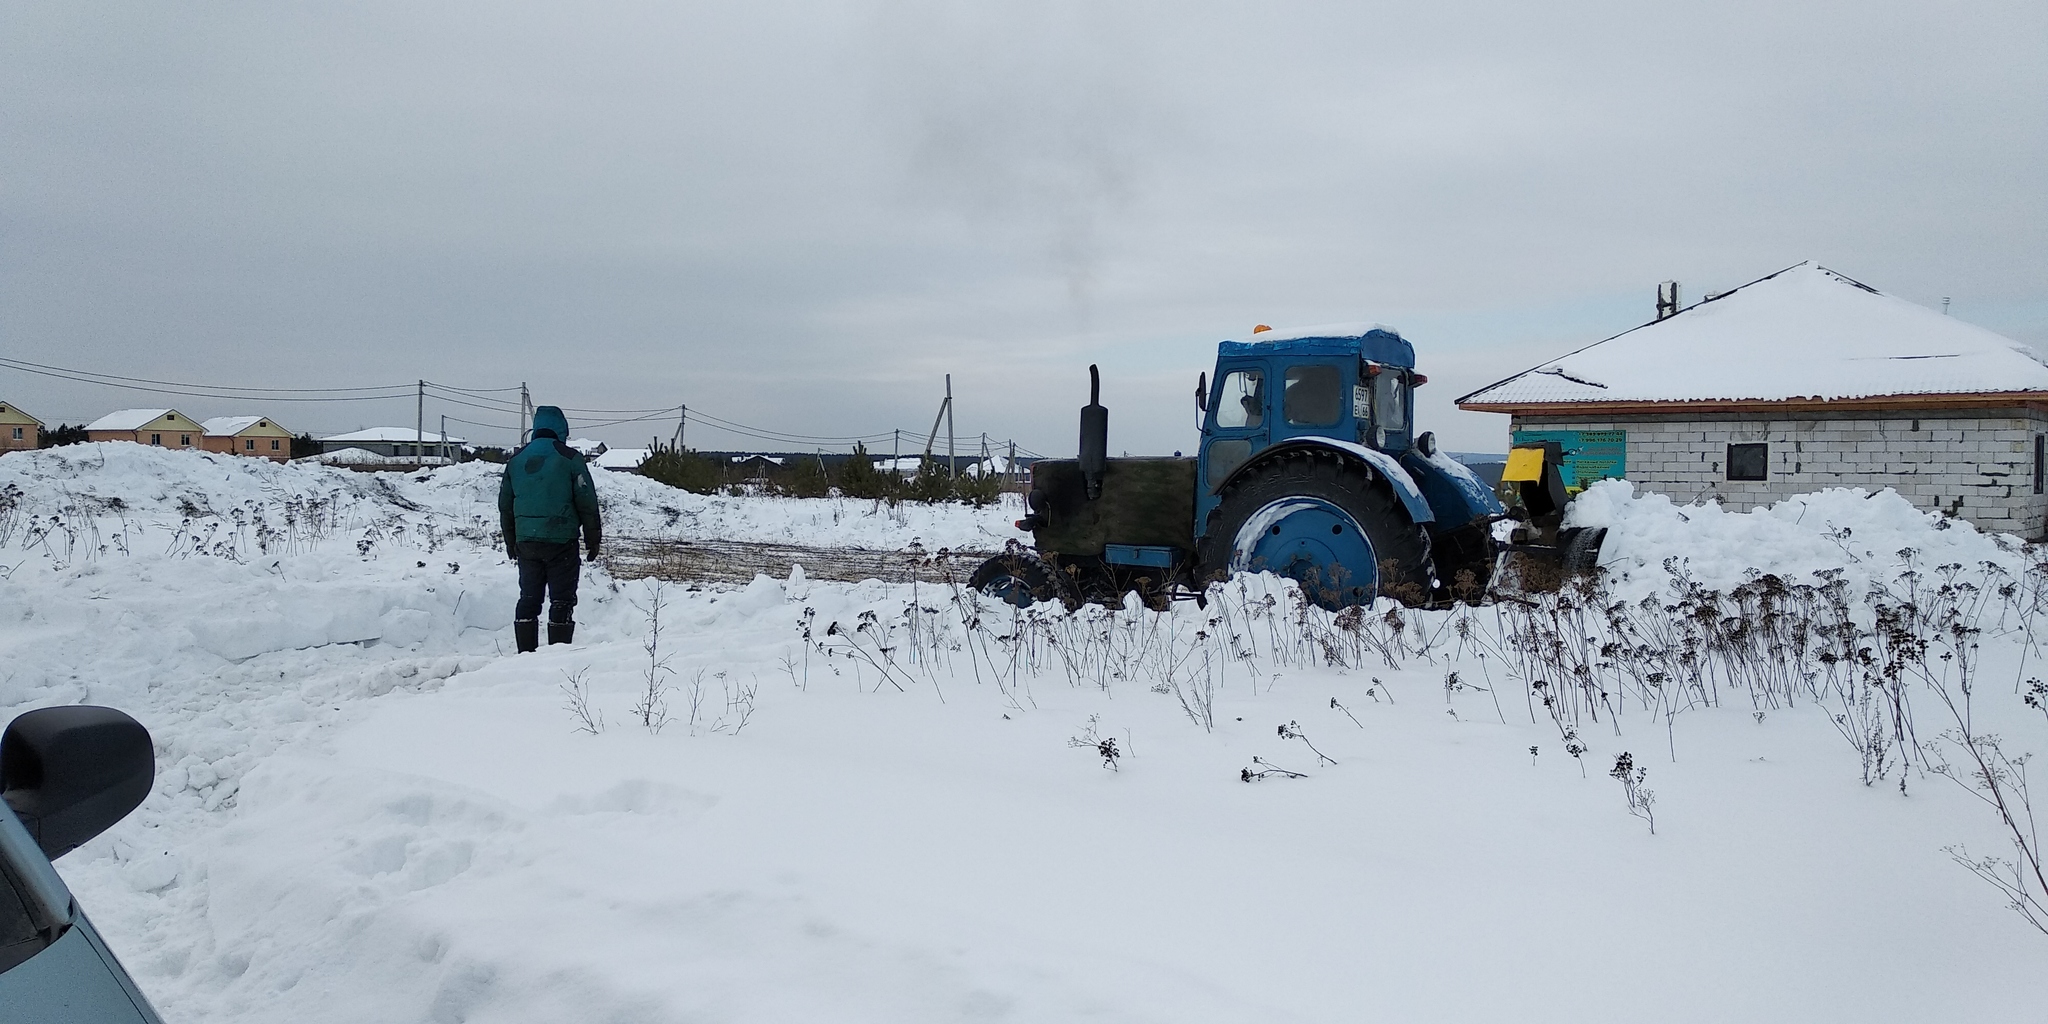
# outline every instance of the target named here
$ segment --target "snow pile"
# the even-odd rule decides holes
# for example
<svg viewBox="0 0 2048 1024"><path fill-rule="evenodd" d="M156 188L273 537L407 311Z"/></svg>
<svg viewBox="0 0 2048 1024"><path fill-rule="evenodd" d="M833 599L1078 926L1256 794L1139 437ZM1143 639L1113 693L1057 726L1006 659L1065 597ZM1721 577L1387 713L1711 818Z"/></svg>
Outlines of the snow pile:
<svg viewBox="0 0 2048 1024"><path fill-rule="evenodd" d="M478 466L397 479L103 445L0 460L14 530L0 547L0 601L15 617L0 637L0 715L71 700L121 706L150 726L160 752L156 791L128 821L62 860L59 870L168 1020L221 1021L1123 1021L2028 1019L2040 940L1941 848L1997 849L1998 831L1963 792L1918 776L1910 797L1858 783L1856 757L1812 707L1690 711L1665 721L1634 714L1584 731L1577 756L1500 662L1461 649L1452 613L1404 613L1437 647L1384 659L1361 640L1387 621L1298 617L1289 588L1268 577L1234 580L1201 609L1018 613L945 587L759 579L743 587L685 587L586 575L576 644L510 657L511 567L461 524L495 515L495 478ZM1578 514L1610 527L1610 562L1652 576L1673 555L1704 579L1831 568L1861 558L1874 578L1903 547L1928 560L2002 557L1998 540L1900 510L1895 497L1832 492L1751 514L1687 506L1601 484ZM832 524L829 504L691 497L623 479L610 489L621 520L903 537L906 523ZM168 543L203 504L220 523L319 500L333 526L273 551ZM1658 796L1656 836L1628 813L1607 764L1632 750ZM2002 683L1982 688L2015 748L2039 734ZM27 520L100 524L66 549ZM1985 658L2010 675L2020 645L1988 634ZM1240 772L1274 766L1306 775L1244 783ZM579 732L578 692L601 730Z"/></svg>
<svg viewBox="0 0 2048 1024"><path fill-rule="evenodd" d="M10 454L0 460L0 546L10 523L38 534L73 558L93 549L149 544L216 549L248 557L300 550L334 537L372 546L412 537L430 549L451 541L490 543L498 528L497 493L503 467L479 461L414 473L358 473L313 464L287 463L107 441ZM726 540L898 550L913 546L987 551L1019 535L1012 522L1023 513L1014 500L979 510L963 505L897 505L848 499L746 498L695 495L631 473L601 473L595 477L608 535L621 538Z"/></svg>
<svg viewBox="0 0 2048 1024"><path fill-rule="evenodd" d="M2016 576L2025 563L2019 540L2008 535L1982 533L1968 522L1920 510L1892 489L1831 488L1744 512L1730 511L1713 501L1681 506L1660 493L1633 494L1633 485L1622 479L1595 482L1569 506L1567 526L1607 527L1600 564L1640 587L1666 582L1665 562L1671 559L1707 587L1724 589L1740 584L1754 570L1811 583L1816 572L1838 568L1859 595L1872 583L1885 583L1912 565L1923 569L1954 563L1976 572L1988 563Z"/></svg>

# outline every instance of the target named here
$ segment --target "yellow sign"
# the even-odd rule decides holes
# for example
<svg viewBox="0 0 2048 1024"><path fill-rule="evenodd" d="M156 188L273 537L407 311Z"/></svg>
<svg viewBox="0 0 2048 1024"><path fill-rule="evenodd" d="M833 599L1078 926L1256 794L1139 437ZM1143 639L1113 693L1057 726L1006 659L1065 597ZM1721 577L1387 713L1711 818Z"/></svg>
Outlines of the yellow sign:
<svg viewBox="0 0 2048 1024"><path fill-rule="evenodd" d="M1544 456L1544 450L1538 446L1531 448L1516 448L1510 451L1502 477L1503 481L1512 482L1536 481L1540 479Z"/></svg>

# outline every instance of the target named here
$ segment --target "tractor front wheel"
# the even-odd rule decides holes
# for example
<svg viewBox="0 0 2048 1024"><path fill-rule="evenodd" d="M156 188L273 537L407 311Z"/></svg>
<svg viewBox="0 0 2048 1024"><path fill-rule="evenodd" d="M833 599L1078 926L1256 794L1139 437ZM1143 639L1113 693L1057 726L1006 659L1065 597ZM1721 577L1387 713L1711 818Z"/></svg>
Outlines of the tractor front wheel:
<svg viewBox="0 0 2048 1024"><path fill-rule="evenodd" d="M1333 452L1298 451L1251 468L1226 487L1199 546L1205 578L1219 578L1231 573L1269 571L1297 580L1311 601L1328 610L1366 604L1383 594L1416 606L1429 602L1432 590L1429 538L1421 526L1413 522L1389 483L1364 465Z"/></svg>
<svg viewBox="0 0 2048 1024"><path fill-rule="evenodd" d="M995 556L983 562L968 579L969 588L983 594L998 598L1019 608L1028 607L1037 602L1059 600L1071 610L1078 605L1056 574L1035 551L1019 550Z"/></svg>

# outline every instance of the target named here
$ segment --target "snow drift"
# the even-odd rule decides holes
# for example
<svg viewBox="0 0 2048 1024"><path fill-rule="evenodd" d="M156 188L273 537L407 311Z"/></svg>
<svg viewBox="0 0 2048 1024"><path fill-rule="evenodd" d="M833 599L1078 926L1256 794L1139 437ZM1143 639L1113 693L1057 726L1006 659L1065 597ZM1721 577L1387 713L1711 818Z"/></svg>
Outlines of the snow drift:
<svg viewBox="0 0 2048 1024"><path fill-rule="evenodd" d="M1367 641L1388 635L1387 608L1343 624L1299 617L1290 588L1268 577L1235 581L1204 609L1016 613L945 587L760 579L740 588L586 579L578 644L508 657L512 574L491 542L496 480L476 466L392 479L110 444L0 457L1 714L78 700L121 706L150 726L160 753L156 791L135 815L58 867L169 1021L960 1021L1730 1020L2025 1019L2041 941L1941 848L1995 849L2001 835L1955 786L1919 775L1907 795L1859 783L1856 760L1819 709L1726 707L1598 721L1575 755L1503 663L1465 650L1447 613L1398 613L1409 647L1394 669ZM1581 500L1579 521L1609 526L1609 565L1647 593L1673 558L1718 587L1762 571L1800 577L1838 568L1881 583L1912 561L2027 566L2020 545L1916 512L1894 495L1829 492L1755 512L1678 506L1604 483ZM714 500L602 476L613 530L690 531L871 545L980 545L1005 527L998 512L943 508L894 517L865 503ZM1632 750L1658 795L1656 836L1628 813L1606 763ZM2014 746L2042 734L2001 679L1982 690ZM1987 673L2018 674L2028 648L2010 633L1985 637ZM1304 773L1246 785L1239 771L1260 764ZM1122 752L1112 772L1094 744L1108 736ZM597 732L567 707L579 691ZM1413 630L1440 638L1418 655Z"/></svg>

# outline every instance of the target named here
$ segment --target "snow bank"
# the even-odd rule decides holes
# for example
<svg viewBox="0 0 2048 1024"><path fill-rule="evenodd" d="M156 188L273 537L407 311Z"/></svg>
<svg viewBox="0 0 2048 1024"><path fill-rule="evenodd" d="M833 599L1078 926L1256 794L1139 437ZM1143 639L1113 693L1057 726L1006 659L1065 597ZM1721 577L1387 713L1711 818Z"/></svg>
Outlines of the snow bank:
<svg viewBox="0 0 2048 1024"><path fill-rule="evenodd" d="M1857 783L1855 757L1813 708L1604 720L1582 737L1585 761L1634 750L1659 798L1657 836L1627 814L1603 759L1586 768L1492 660L1453 657L1445 613L1409 613L1445 646L1390 669L1373 656L1333 665L1297 642L1286 587L1269 577L1239 580L1205 608L1050 615L1030 667L1004 640L1026 628L1009 609L939 587L758 578L745 587L666 587L587 571L577 644L507 657L513 573L487 541L497 484L486 466L395 478L103 444L0 459L1 718L33 706L90 700L127 709L151 729L159 751L156 788L135 815L58 866L167 1020L254 1021L1116 1021L2028 1019L2038 940L1941 847L1997 850L1997 833L1966 795L1923 777L1910 798ZM1904 547L1931 561L2011 557L2003 541L1914 513L1894 496L1832 492L1750 513L1684 506L1600 484L1574 515L1610 527L1609 564L1651 578L1674 556L1709 581L1854 564L1876 577ZM699 499L645 481L603 478L615 521L655 530L753 530L756 537L975 538L996 514L944 509L899 520L856 503ZM1183 710L1198 665L1214 678L1212 730ZM657 733L639 724L650 669L672 721ZM565 705L578 682L605 728L589 735ZM1138 654L1229 643L1245 653L1177 660ZM1274 763L1309 776L1244 784L1241 769ZM1987 658L2010 668L2017 644L1987 635ZM1091 737L1118 740L1119 771L1105 769ZM664 628L653 658L643 646L657 599ZM1293 722L1333 764L1275 730Z"/></svg>
<svg viewBox="0 0 2048 1024"><path fill-rule="evenodd" d="M138 543L207 547L249 556L295 551L331 538L373 545L413 539L430 548L449 542L488 543L497 531L497 493L502 467L478 461L416 473L357 473L330 467L107 442L8 454L0 463L0 502L0 546L10 523L28 531L31 519L70 557ZM1020 535L1012 523L1023 512L1015 500L978 510L964 505L897 505L849 499L746 498L695 495L628 472L595 475L608 535L615 537L724 540L899 550L912 546L989 551Z"/></svg>
<svg viewBox="0 0 2048 1024"><path fill-rule="evenodd" d="M2024 563L2021 541L2009 535L1983 533L1966 521L1919 510L1892 489L1832 488L1744 511L1731 511L1714 501L1681 506L1659 493L1633 494L1633 484L1623 480L1598 481L1575 499L1568 511L1567 525L1608 528L1600 563L1636 589L1666 582L1665 561L1672 560L1706 586L1723 589L1742 583L1750 572L1773 573L1795 581L1811 581L1815 572L1839 568L1859 595L1872 583L1885 583L1911 565L1923 569L1955 563L1975 572L1988 563L2016 575Z"/></svg>

